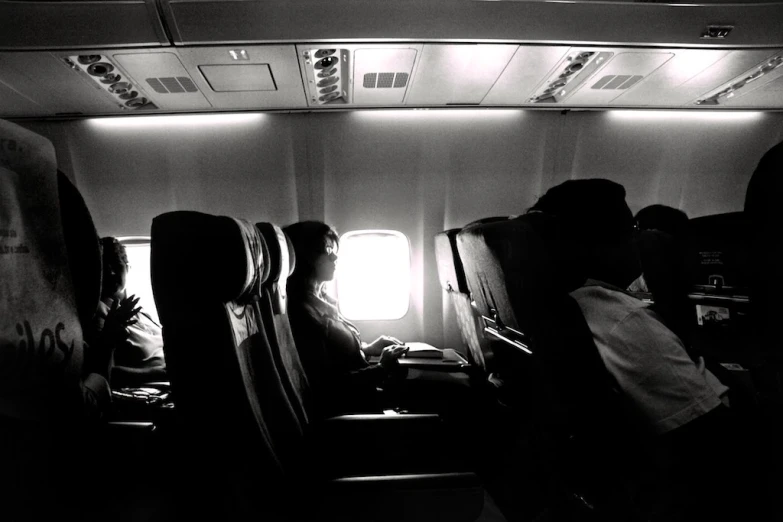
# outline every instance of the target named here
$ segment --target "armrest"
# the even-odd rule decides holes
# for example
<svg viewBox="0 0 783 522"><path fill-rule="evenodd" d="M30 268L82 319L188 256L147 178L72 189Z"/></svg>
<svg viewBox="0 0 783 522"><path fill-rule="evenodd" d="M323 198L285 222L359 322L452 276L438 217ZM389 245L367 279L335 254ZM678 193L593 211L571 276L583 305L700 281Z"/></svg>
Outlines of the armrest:
<svg viewBox="0 0 783 522"><path fill-rule="evenodd" d="M463 452L456 443L457 438L445 431L440 416L432 414L404 414L400 415L345 415L325 420L310 433L310 449L321 464L321 469L330 470L330 476L375 473L441 471L466 470L463 460Z"/></svg>
<svg viewBox="0 0 783 522"><path fill-rule="evenodd" d="M320 500L318 518L332 520L386 522L396 521L415 522L428 522L434 519L462 522L474 521L480 516L484 503L484 494L479 478L473 473L446 473L442 474L430 474L350 477L337 479L327 482L323 496Z"/></svg>

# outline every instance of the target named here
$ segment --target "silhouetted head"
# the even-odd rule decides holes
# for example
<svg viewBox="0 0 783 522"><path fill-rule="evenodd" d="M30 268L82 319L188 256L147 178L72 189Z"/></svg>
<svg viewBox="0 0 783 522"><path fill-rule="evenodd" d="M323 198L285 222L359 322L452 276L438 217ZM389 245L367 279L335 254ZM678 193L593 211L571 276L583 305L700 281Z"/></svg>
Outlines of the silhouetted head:
<svg viewBox="0 0 783 522"><path fill-rule="evenodd" d="M303 221L282 228L291 241L296 258L296 267L293 274L289 278L289 283L296 285L309 284L319 284L333 279L336 267L337 253L339 245L339 237L337 233L331 226L319 221Z"/></svg>
<svg viewBox="0 0 783 522"><path fill-rule="evenodd" d="M658 230L666 233L675 238L681 238L686 232L689 220L687 214L681 210L661 204L654 204L641 209L635 216L636 221L640 230Z"/></svg>
<svg viewBox="0 0 783 522"><path fill-rule="evenodd" d="M116 297L123 293L125 289L127 276L129 266L125 247L115 237L105 237L100 240L102 253L103 269L102 287L101 298Z"/></svg>
<svg viewBox="0 0 783 522"><path fill-rule="evenodd" d="M583 180L570 180L548 190L529 211L541 211L558 217L573 248L573 254L585 277L597 279L625 289L641 272L633 242L636 230L634 218L625 201L625 190L622 185L603 179L587 179Z"/></svg>

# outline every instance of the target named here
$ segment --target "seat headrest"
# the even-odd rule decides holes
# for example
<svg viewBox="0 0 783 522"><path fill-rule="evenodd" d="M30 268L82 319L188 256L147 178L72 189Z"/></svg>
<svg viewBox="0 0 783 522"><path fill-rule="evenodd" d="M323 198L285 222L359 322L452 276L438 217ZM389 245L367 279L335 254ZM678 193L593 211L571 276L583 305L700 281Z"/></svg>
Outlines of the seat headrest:
<svg viewBox="0 0 783 522"><path fill-rule="evenodd" d="M202 296L223 302L238 301L251 295L253 289L266 280L269 275L268 251L256 228L247 221L190 211L177 211L160 215L153 219L151 235L151 273L156 306L165 308L171 292Z"/></svg>
<svg viewBox="0 0 783 522"><path fill-rule="evenodd" d="M287 279L293 271L295 259L291 254L293 249L290 241L280 227L271 223L262 222L255 224L267 246L269 254L270 275L265 284L270 288L274 310L276 314L285 313L286 307L286 287Z"/></svg>
<svg viewBox="0 0 783 522"><path fill-rule="evenodd" d="M60 206L64 237L70 270L72 278L77 309L82 327L91 323L100 299L102 276L102 262L99 238L90 213L79 191L63 173L58 171L57 175Z"/></svg>
<svg viewBox="0 0 783 522"><path fill-rule="evenodd" d="M457 234L457 243L460 256L463 262L468 285L481 313L486 315L493 306L500 314L501 319L508 322L515 315L514 311L528 313L542 300L568 292L579 286L585 280L568 251L568 243L560 220L545 213L536 212L505 220L468 226Z"/></svg>
<svg viewBox="0 0 783 522"><path fill-rule="evenodd" d="M287 237L280 227L274 224L265 222L255 224L264 240L269 251L269 256L270 274L267 283L280 282L284 282L293 271L295 258L290 255L293 250Z"/></svg>
<svg viewBox="0 0 783 522"><path fill-rule="evenodd" d="M435 243L435 253L437 264L439 280L443 289L447 291L456 292L466 294L470 293L465 276L463 265L457 247L457 235L461 229L450 229L436 235L434 239Z"/></svg>

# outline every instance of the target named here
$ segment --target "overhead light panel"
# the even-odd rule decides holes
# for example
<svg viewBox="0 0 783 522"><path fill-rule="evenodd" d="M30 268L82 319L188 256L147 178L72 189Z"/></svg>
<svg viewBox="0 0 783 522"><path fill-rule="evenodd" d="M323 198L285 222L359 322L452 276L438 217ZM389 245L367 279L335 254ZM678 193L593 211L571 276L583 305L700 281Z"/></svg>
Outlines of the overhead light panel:
<svg viewBox="0 0 783 522"><path fill-rule="evenodd" d="M568 54L564 61L559 64L554 73L527 102L532 103L559 103L572 93L588 78L601 67L605 65L615 53L609 52L601 52L589 50L577 50Z"/></svg>
<svg viewBox="0 0 783 522"><path fill-rule="evenodd" d="M83 55L74 55L64 58L66 64L74 70L89 77L91 81L99 86L105 92L112 97L119 107L125 110L150 109L158 109L155 105L149 102L142 90L120 72L114 63L106 56L99 54L85 54Z"/></svg>
<svg viewBox="0 0 783 522"><path fill-rule="evenodd" d="M769 75L774 71L781 69L775 73L777 77L782 70L780 66L783 66L783 55L777 55L738 78L728 83L721 86L704 97L700 98L694 102L697 105L707 106L724 104L728 100L736 96L741 93L747 92L751 89L759 86L758 80L766 76L768 81L772 79Z"/></svg>

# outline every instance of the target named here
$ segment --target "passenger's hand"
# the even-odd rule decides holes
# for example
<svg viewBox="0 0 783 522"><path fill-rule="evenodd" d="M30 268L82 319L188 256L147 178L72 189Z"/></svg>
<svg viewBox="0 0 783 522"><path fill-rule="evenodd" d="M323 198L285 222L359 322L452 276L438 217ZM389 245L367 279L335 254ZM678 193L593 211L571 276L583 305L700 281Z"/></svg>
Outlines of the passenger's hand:
<svg viewBox="0 0 783 522"><path fill-rule="evenodd" d="M402 341L399 340L390 336L382 335L372 342L373 343L368 344L364 351L368 355L373 356L380 355L385 347L396 345L403 345Z"/></svg>
<svg viewBox="0 0 783 522"><path fill-rule="evenodd" d="M106 339L115 342L121 342L128 338L127 327L138 322L134 318L141 308L136 306L140 299L132 295L120 301L114 301L105 319L103 330Z"/></svg>
<svg viewBox="0 0 783 522"><path fill-rule="evenodd" d="M399 358L403 356L408 350L408 346L398 345L394 345L383 348L380 356L379 365L383 367L390 367L396 365Z"/></svg>

